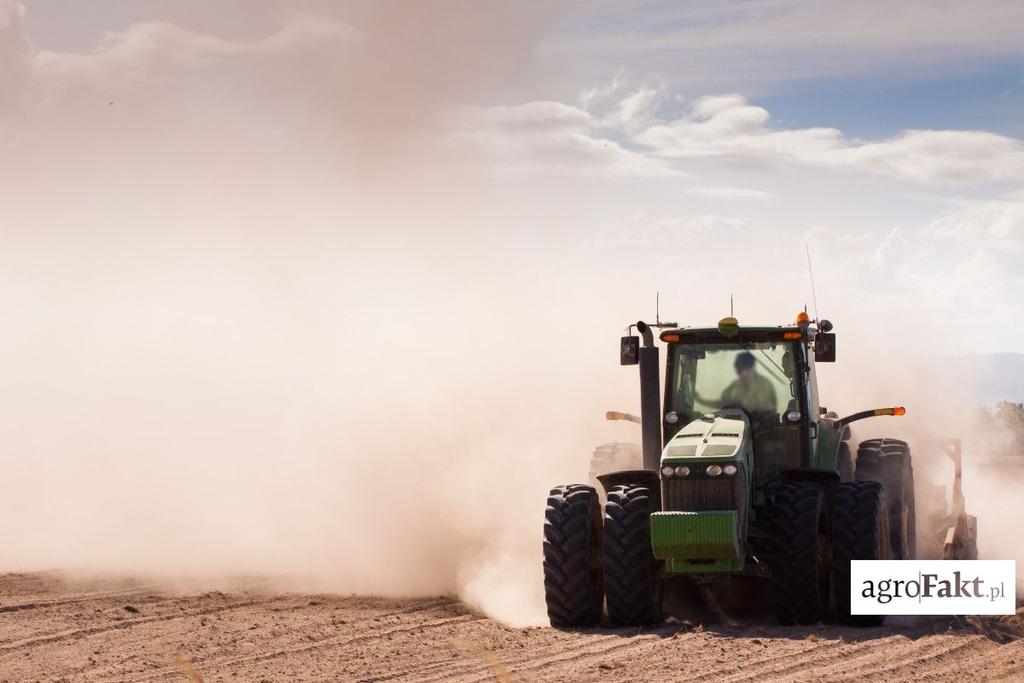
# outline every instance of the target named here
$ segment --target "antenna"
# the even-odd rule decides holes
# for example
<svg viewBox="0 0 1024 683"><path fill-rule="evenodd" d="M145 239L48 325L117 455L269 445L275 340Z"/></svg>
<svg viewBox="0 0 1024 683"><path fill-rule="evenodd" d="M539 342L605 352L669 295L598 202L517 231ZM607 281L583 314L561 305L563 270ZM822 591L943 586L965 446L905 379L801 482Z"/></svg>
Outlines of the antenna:
<svg viewBox="0 0 1024 683"><path fill-rule="evenodd" d="M806 251L808 267L812 292L812 300L814 305L815 315L815 320L819 320L815 289L811 259L808 243L805 242L805 251Z"/></svg>
<svg viewBox="0 0 1024 683"><path fill-rule="evenodd" d="M733 295L734 294L730 293L730 317L734 317L734 308Z"/></svg>
<svg viewBox="0 0 1024 683"><path fill-rule="evenodd" d="M656 291L656 323L651 326L659 329L664 328L669 328L678 327L678 322L664 322L660 321L660 291Z"/></svg>

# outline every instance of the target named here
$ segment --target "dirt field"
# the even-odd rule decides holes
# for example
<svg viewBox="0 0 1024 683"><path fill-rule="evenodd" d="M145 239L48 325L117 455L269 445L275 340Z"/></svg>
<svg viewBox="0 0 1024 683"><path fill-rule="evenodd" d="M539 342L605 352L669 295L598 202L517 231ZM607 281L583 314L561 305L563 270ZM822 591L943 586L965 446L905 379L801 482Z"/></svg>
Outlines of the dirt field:
<svg viewBox="0 0 1024 683"><path fill-rule="evenodd" d="M768 624L738 626L671 624L652 630L606 630L578 633L545 628L513 629L474 613L454 600L445 597L403 600L267 592L253 584L227 592L166 591L137 581L72 579L49 573L0 575L0 681L67 681L90 680L155 681L494 680L619 680L728 681L755 677L776 680L1024 680L1024 616L979 621L941 620L864 630L833 627L783 628Z"/></svg>

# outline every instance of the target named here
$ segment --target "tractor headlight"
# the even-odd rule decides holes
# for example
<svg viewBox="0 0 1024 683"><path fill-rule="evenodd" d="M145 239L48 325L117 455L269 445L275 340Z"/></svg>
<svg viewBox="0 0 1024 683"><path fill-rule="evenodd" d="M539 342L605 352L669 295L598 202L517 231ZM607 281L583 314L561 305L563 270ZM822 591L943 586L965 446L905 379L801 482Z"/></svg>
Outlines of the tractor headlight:
<svg viewBox="0 0 1024 683"><path fill-rule="evenodd" d="M675 469L671 466L665 466L661 468L661 473L663 477L672 477L675 471Z"/></svg>
<svg viewBox="0 0 1024 683"><path fill-rule="evenodd" d="M688 466L683 465L675 467L674 471L675 475L681 477L685 477L690 474L690 470Z"/></svg>
<svg viewBox="0 0 1024 683"><path fill-rule="evenodd" d="M716 464L712 464L714 465L709 465L706 469L706 474L711 477L716 477L722 474L723 468Z"/></svg>
<svg viewBox="0 0 1024 683"><path fill-rule="evenodd" d="M794 411L789 411L786 415L787 421L794 423L798 422L802 417L801 413L797 410L792 410Z"/></svg>
<svg viewBox="0 0 1024 683"><path fill-rule="evenodd" d="M680 420L678 415L675 411L671 411L666 413L664 417L665 422L671 425L675 424Z"/></svg>
<svg viewBox="0 0 1024 683"><path fill-rule="evenodd" d="M725 475L729 476L733 476L737 473L738 469L735 465L730 464L723 467L723 471Z"/></svg>

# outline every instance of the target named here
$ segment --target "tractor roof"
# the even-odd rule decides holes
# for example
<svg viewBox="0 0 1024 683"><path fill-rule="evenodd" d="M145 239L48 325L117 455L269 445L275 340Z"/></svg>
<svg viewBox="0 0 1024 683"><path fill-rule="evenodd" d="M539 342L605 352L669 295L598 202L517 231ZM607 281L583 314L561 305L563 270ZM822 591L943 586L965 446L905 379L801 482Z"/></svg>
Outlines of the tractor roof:
<svg viewBox="0 0 1024 683"><path fill-rule="evenodd" d="M670 343L680 342L689 343L736 343L758 341L794 341L806 339L806 325L802 326L794 324L785 326L741 326L731 318L726 318L716 327L683 327L663 331L660 335L661 340Z"/></svg>

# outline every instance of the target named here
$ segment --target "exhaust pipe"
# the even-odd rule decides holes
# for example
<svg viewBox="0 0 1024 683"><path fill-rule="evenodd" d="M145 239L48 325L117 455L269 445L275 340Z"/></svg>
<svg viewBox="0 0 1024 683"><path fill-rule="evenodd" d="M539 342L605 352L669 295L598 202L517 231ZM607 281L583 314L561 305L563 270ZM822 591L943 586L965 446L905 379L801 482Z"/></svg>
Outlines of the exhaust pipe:
<svg viewBox="0 0 1024 683"><path fill-rule="evenodd" d="M659 349L655 344L651 328L642 321L638 321L635 326L643 338L643 345L639 350L639 368L641 392L642 461L644 469L657 472L659 467L662 448L662 422L660 401L659 358Z"/></svg>

